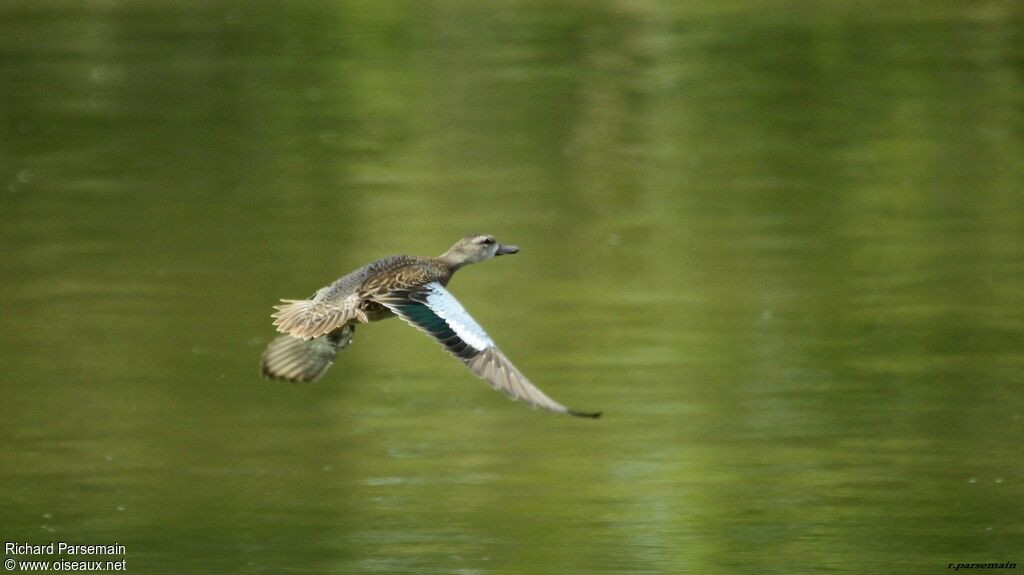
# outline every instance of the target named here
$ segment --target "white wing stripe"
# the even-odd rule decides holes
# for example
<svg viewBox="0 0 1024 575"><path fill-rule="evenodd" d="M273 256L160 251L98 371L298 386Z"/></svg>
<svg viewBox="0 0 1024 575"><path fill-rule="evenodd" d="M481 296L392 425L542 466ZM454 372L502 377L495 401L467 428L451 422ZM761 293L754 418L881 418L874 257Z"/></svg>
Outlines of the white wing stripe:
<svg viewBox="0 0 1024 575"><path fill-rule="evenodd" d="M481 326L474 320L457 300L442 286L436 282L432 282L424 286L427 294L425 303L431 310L444 320L456 334L466 343L480 352L491 347L495 344Z"/></svg>

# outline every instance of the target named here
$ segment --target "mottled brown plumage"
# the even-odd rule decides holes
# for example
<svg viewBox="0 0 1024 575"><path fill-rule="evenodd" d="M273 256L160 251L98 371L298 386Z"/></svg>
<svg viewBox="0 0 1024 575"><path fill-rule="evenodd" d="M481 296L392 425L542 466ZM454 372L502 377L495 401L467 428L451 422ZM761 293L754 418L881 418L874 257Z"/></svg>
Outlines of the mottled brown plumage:
<svg viewBox="0 0 1024 575"><path fill-rule="evenodd" d="M308 300L283 300L272 316L277 330L283 334L271 342L263 353L261 367L264 377L296 382L312 382L322 377L338 353L352 341L356 325L384 319L397 315L411 325L430 335L461 361L476 375L511 397L551 411L585 417L598 417L600 413L572 411L554 401L531 383L494 345L490 338L445 288L454 273L463 266L506 254L518 253L517 246L500 246L491 235L471 235L463 238L439 257L392 256L361 267L319 290Z"/></svg>

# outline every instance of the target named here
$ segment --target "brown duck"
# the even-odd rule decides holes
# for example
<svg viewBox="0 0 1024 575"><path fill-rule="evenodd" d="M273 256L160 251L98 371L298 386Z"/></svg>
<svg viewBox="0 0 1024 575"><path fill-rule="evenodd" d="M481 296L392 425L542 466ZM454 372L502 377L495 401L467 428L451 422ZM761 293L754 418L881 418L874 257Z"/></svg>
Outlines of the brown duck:
<svg viewBox="0 0 1024 575"><path fill-rule="evenodd" d="M312 382L318 380L332 364L338 352L352 341L356 325L397 316L435 339L450 353L464 363L474 374L510 397L550 411L582 417L598 418L602 413L571 410L553 400L530 382L505 356L481 327L445 287L453 274L463 266L519 251L517 246L498 244L492 235L470 235L461 239L439 257L393 256L366 265L344 276L318 291L308 300L283 300L272 316L277 330L285 334L274 339L263 352L261 366L264 377L294 382Z"/></svg>

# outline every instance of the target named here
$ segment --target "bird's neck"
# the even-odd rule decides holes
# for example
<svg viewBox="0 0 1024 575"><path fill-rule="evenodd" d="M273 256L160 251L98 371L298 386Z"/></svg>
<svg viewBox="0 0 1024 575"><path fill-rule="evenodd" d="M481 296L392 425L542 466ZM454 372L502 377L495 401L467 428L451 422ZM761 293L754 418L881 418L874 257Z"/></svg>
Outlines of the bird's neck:
<svg viewBox="0 0 1024 575"><path fill-rule="evenodd" d="M457 271L468 263L464 259L452 256L447 253L433 259L441 272L438 280L442 285L446 285L453 275Z"/></svg>
<svg viewBox="0 0 1024 575"><path fill-rule="evenodd" d="M463 254L448 251L437 258L435 258L438 263L452 274L469 263Z"/></svg>

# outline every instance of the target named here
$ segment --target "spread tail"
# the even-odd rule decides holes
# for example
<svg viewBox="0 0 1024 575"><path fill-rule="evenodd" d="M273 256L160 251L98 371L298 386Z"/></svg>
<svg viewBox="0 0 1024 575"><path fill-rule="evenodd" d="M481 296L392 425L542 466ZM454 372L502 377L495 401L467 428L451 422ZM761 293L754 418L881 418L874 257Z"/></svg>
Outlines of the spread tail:
<svg viewBox="0 0 1024 575"><path fill-rule="evenodd" d="M357 308L319 301L315 300L280 300L284 303L273 307L278 310L271 316L278 331L305 340L311 340L330 333L353 320L365 323L368 319L363 311Z"/></svg>

